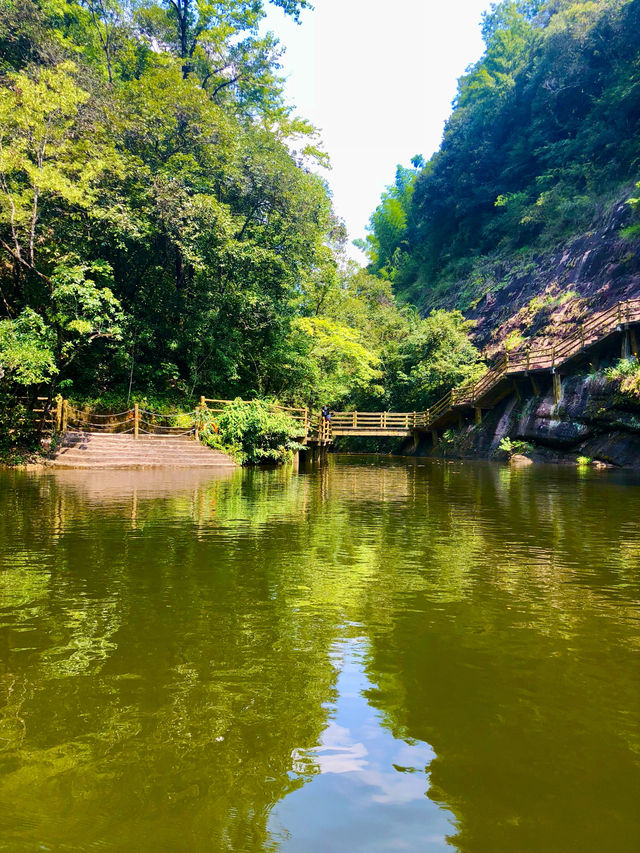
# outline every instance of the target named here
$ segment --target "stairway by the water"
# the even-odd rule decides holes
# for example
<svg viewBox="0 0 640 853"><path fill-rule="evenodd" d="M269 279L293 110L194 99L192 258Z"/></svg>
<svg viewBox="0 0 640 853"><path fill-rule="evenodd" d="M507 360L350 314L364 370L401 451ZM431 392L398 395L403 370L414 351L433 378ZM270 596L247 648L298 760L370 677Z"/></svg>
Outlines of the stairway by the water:
<svg viewBox="0 0 640 853"><path fill-rule="evenodd" d="M54 467L69 468L103 469L141 467L222 468L236 467L236 463L227 455L207 447L188 436L141 435L135 438L129 434L118 434L75 432L66 432L62 438L49 464Z"/></svg>

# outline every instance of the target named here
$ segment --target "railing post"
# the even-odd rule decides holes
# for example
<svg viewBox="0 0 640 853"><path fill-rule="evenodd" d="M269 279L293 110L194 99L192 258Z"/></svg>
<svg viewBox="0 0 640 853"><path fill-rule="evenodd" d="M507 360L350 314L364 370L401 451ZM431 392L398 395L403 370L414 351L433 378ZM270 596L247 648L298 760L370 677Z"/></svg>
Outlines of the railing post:
<svg viewBox="0 0 640 853"><path fill-rule="evenodd" d="M381 428L385 429L387 425L386 420L387 422L386 412L382 412L381 415Z"/></svg>
<svg viewBox="0 0 640 853"><path fill-rule="evenodd" d="M424 413L425 421L425 427L428 427L430 422L430 412L428 408L427 408Z"/></svg>
<svg viewBox="0 0 640 853"><path fill-rule="evenodd" d="M554 345L552 349L552 369L555 365L556 347L556 346Z"/></svg>
<svg viewBox="0 0 640 853"><path fill-rule="evenodd" d="M63 399L59 393L56 398L56 418L55 427L57 432L60 432L62 429L62 421Z"/></svg>
<svg viewBox="0 0 640 853"><path fill-rule="evenodd" d="M585 322L581 321L580 326L580 332L581 346L583 349L585 345L584 330L584 323Z"/></svg>
<svg viewBox="0 0 640 853"><path fill-rule="evenodd" d="M139 405L136 401L134 404L134 438L138 439L139 433Z"/></svg>
<svg viewBox="0 0 640 853"><path fill-rule="evenodd" d="M68 402L65 398L62 402L61 427L61 432L66 432L67 428L68 420Z"/></svg>
<svg viewBox="0 0 640 853"><path fill-rule="evenodd" d="M357 411L354 411L353 414L352 422L353 428L357 428Z"/></svg>
<svg viewBox="0 0 640 853"><path fill-rule="evenodd" d="M530 343L527 347L527 353L526 362L527 372L529 371L530 367L530 352L531 348Z"/></svg>
<svg viewBox="0 0 640 853"><path fill-rule="evenodd" d="M303 426L304 428L304 432L305 438L308 434L309 421L308 414L308 409L306 406L303 411L304 413L303 418L304 416Z"/></svg>
<svg viewBox="0 0 640 853"><path fill-rule="evenodd" d="M201 409L205 409L206 407L206 399L204 395L201 395L200 400L200 405Z"/></svg>

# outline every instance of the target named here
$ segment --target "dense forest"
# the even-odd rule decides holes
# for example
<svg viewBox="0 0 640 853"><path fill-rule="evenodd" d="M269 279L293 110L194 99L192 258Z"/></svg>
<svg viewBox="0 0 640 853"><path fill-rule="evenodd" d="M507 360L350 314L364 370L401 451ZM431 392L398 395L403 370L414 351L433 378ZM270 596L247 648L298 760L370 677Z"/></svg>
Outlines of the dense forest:
<svg viewBox="0 0 640 853"><path fill-rule="evenodd" d="M258 0L163 0L134 3L111 0L0 0L0 386L6 402L33 389L108 406L143 398L188 403L199 396L269 398L312 405L350 403L420 407L478 369L478 355L469 342L464 319L454 311L422 320L416 311L396 304L389 284L345 261L345 228L333 211L326 181L317 174L327 159L314 130L284 99L277 38L260 27L266 10ZM272 0L296 19L307 0Z"/></svg>
<svg viewBox="0 0 640 853"><path fill-rule="evenodd" d="M445 304L457 304L464 312L489 287L540 252L555 248L591 226L595 215L620 198L628 198L640 174L640 6L639 0L504 0L484 16L482 32L486 47L483 57L462 76L440 148L427 162L416 156L410 169L399 165L395 184L389 187L373 215L366 244L372 272L392 282L395 292L426 310Z"/></svg>
<svg viewBox="0 0 640 853"><path fill-rule="evenodd" d="M346 259L344 226L334 213L323 169L329 163L315 129L286 102L277 37L264 30L265 2L253 0L0 0L0 403L4 410L25 394L57 394L105 407L144 399L189 405L198 396L276 399L288 403L418 411L484 368L464 313L493 280L590 225L594 210L631 193L640 172L640 0L503 0L483 17L484 56L462 76L440 149L427 161L420 155L399 172L371 219L366 271ZM269 0L297 20L307 0Z"/></svg>

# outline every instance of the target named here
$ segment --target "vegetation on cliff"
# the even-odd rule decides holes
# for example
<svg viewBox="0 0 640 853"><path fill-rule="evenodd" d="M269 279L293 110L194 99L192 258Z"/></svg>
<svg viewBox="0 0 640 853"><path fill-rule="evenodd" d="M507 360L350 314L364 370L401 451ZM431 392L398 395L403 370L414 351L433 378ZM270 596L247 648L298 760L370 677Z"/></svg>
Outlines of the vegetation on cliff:
<svg viewBox="0 0 640 853"><path fill-rule="evenodd" d="M398 167L395 184L388 188L372 217L367 245L371 272L393 282L395 291L425 309L451 303L452 294L464 311L507 277L525 272L535 253L562 245L570 236L588 229L595 215L637 181L640 152L640 64L639 57L640 3L635 0L503 0L484 16L483 35L486 47L483 57L461 77L451 117L446 124L441 147L428 162L415 157L411 168Z"/></svg>

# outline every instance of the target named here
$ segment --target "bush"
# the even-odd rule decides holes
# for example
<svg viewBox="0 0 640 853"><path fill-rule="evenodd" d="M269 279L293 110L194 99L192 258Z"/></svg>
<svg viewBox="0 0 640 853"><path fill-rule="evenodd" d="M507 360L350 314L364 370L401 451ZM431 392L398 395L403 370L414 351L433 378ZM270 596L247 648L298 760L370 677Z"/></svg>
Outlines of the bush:
<svg viewBox="0 0 640 853"><path fill-rule="evenodd" d="M38 445L40 417L28 409L27 405L8 395L0 395L0 452L6 452L18 447L35 451Z"/></svg>
<svg viewBox="0 0 640 853"><path fill-rule="evenodd" d="M205 410L199 414L200 423L199 427L202 440L211 447L230 453L239 462L244 465L249 464L282 463L291 460L294 452L302 447L296 440L301 430L296 421L284 412L274 410L271 404L261 401L253 401L247 402L237 399L225 406L221 413L213 413Z"/></svg>
<svg viewBox="0 0 640 853"><path fill-rule="evenodd" d="M500 441L498 448L501 451L506 453L510 457L517 454L525 454L533 450L533 445L527 442L520 440L513 440L508 437L504 437Z"/></svg>
<svg viewBox="0 0 640 853"><path fill-rule="evenodd" d="M606 369L605 373L608 379L617 381L621 392L637 398L640 397L640 363L636 357L622 359L614 366Z"/></svg>

